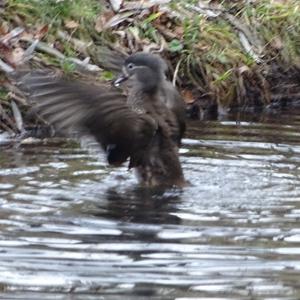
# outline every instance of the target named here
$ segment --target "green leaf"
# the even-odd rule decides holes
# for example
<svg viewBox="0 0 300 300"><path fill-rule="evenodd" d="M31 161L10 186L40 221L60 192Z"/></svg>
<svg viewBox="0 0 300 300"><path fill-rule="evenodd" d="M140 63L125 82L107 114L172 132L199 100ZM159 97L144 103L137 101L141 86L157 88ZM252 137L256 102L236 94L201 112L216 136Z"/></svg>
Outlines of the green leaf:
<svg viewBox="0 0 300 300"><path fill-rule="evenodd" d="M113 80L115 76L114 75L111 71L103 71L101 75L101 79L107 81Z"/></svg>
<svg viewBox="0 0 300 300"><path fill-rule="evenodd" d="M173 39L169 44L169 50L172 52L178 52L182 50L183 49L183 45L181 43L178 39Z"/></svg>
<svg viewBox="0 0 300 300"><path fill-rule="evenodd" d="M156 12L158 13L153 13L148 17L146 18L144 22L146 23L150 23L158 18L162 15L162 12Z"/></svg>
<svg viewBox="0 0 300 300"><path fill-rule="evenodd" d="M67 60L69 59L65 59L61 64L61 66L65 73L72 73L74 72L76 68L75 64L69 61Z"/></svg>
<svg viewBox="0 0 300 300"><path fill-rule="evenodd" d="M215 75L216 79L215 82L221 82L225 81L231 77L233 71L234 70L230 69L219 76Z"/></svg>

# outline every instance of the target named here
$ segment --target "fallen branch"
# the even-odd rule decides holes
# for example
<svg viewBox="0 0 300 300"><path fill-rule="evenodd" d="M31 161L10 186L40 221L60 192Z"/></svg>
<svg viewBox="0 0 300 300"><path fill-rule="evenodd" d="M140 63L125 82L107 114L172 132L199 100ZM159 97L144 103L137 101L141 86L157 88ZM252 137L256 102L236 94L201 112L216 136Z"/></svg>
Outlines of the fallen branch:
<svg viewBox="0 0 300 300"><path fill-rule="evenodd" d="M26 38L22 38L22 40L27 42L34 43L36 43L36 48L36 49L58 58L64 61L68 61L75 64L80 71L98 72L102 70L97 65L91 64L88 62L89 58L87 58L83 61L79 59L66 57L66 56L56 49L51 47L45 43L39 41L37 44L35 39L34 40Z"/></svg>
<svg viewBox="0 0 300 300"><path fill-rule="evenodd" d="M246 52L246 53L254 59L256 63L262 63L263 61L258 54L254 52L253 48L249 42L249 41L243 32L239 32L239 35L240 41Z"/></svg>
<svg viewBox="0 0 300 300"><path fill-rule="evenodd" d="M66 32L59 30L58 30L57 34L59 38L65 41L67 41L71 43L77 51L81 52L81 53L86 55L87 51L87 48L93 44L94 43L90 42L87 43L76 38L74 38Z"/></svg>
<svg viewBox="0 0 300 300"><path fill-rule="evenodd" d="M224 16L236 29L239 33L239 38L242 45L246 51L248 55L250 55L256 62L257 63L261 63L263 62L261 58L260 59L261 53L254 52L254 47L260 49L257 51L261 52L260 48L261 50L262 48L261 43L258 38L254 37L254 36L248 28L243 24L241 24L235 16L228 14L230 13L225 13Z"/></svg>
<svg viewBox="0 0 300 300"><path fill-rule="evenodd" d="M184 6L188 9L199 13L206 16L206 17L215 18L222 14L222 13L226 11L225 9L219 8L213 8L199 4L198 6L187 3L185 3Z"/></svg>
<svg viewBox="0 0 300 300"><path fill-rule="evenodd" d="M0 69L7 74L14 72L14 70L11 66L6 63L0 58Z"/></svg>
<svg viewBox="0 0 300 300"><path fill-rule="evenodd" d="M160 5L158 6L165 5L171 2L171 0L153 0L151 1L132 1L125 3L120 11L124 11L135 10L133 11L140 10L149 9L155 6Z"/></svg>
<svg viewBox="0 0 300 300"><path fill-rule="evenodd" d="M35 40L34 40L30 46L24 51L23 56L22 62L24 63L24 62L28 61L32 58L36 48L39 42L39 40L37 39Z"/></svg>

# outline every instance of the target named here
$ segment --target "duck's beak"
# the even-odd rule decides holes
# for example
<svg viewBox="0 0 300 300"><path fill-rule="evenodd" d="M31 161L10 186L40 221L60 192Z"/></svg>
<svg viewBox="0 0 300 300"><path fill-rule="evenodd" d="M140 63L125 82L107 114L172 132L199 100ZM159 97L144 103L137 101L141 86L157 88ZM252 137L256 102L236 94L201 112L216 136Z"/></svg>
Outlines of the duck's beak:
<svg viewBox="0 0 300 300"><path fill-rule="evenodd" d="M129 77L129 75L125 67L122 68L122 73L119 74L117 78L113 83L114 86L118 87L122 82L126 81Z"/></svg>
<svg viewBox="0 0 300 300"><path fill-rule="evenodd" d="M118 75L117 79L113 81L113 85L116 87L118 87L120 84L128 79L128 75L127 77L126 75L122 73Z"/></svg>

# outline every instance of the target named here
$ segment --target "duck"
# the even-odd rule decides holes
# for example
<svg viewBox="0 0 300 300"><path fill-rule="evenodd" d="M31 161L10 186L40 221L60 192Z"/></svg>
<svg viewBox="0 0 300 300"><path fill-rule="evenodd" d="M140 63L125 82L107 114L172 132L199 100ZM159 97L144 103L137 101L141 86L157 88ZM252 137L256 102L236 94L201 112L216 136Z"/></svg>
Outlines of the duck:
<svg viewBox="0 0 300 300"><path fill-rule="evenodd" d="M111 86L103 84L93 84L73 79L69 79L67 75L58 76L47 70L32 70L19 78L19 86L23 87L33 105L34 111L51 124L57 131L68 134L75 131L79 137L86 135L92 136L100 146L106 155L108 165L119 166L128 161L128 168L134 170L141 185L147 187L165 186L170 187L184 187L186 183L179 157L179 149L186 127L184 102L179 92L166 77L167 64L159 55L143 52L137 52L127 57L124 61L119 75Z"/></svg>

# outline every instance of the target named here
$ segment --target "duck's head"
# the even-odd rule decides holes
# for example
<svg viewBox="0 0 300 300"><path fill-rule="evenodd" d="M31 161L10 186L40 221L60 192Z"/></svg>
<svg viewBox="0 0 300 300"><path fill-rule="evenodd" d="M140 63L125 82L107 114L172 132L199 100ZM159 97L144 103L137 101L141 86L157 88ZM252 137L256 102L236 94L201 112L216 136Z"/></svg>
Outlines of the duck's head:
<svg viewBox="0 0 300 300"><path fill-rule="evenodd" d="M126 59L122 68L122 72L114 82L114 85L117 86L126 80L131 79L132 83L138 85L145 92L154 92L158 87L161 82L165 77L165 73L167 69L167 66L164 60L157 55L143 52L139 52L130 56Z"/></svg>

